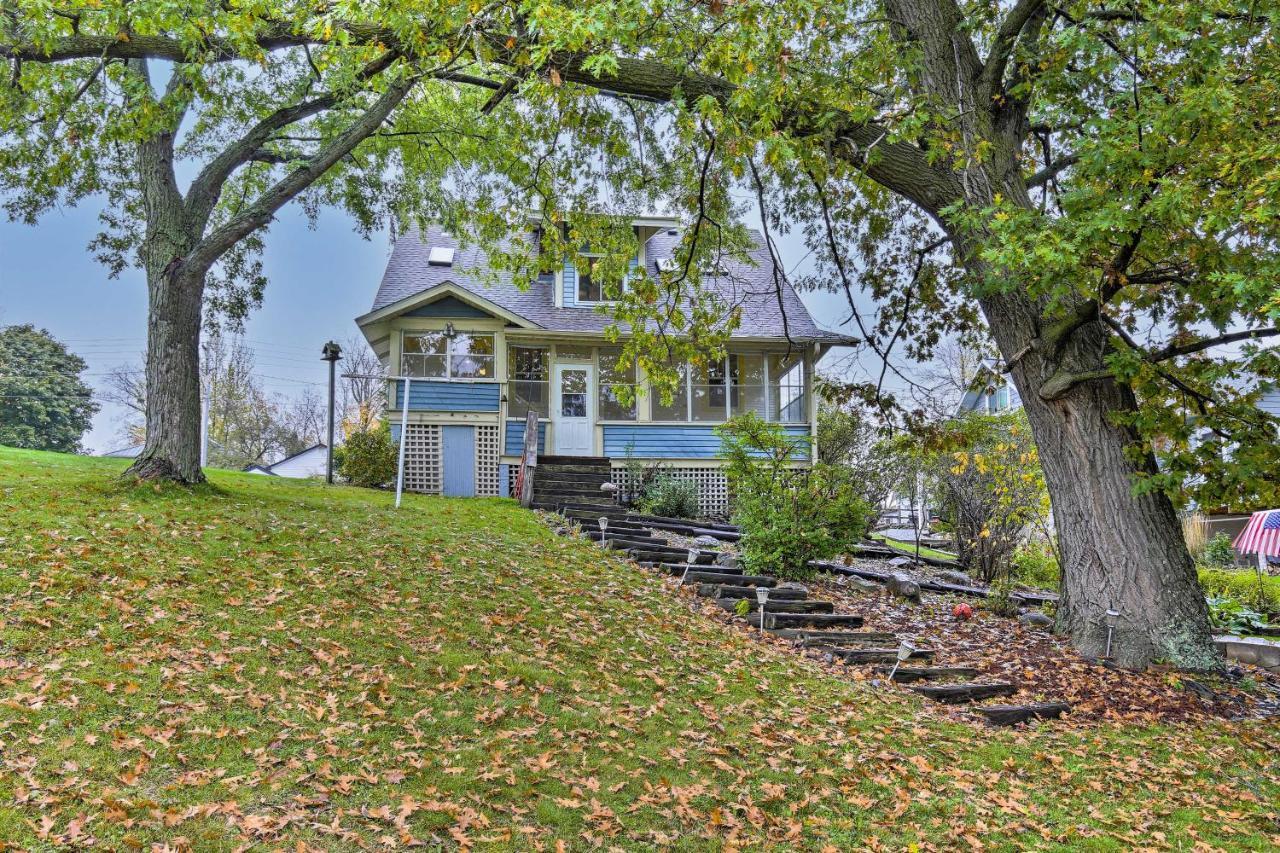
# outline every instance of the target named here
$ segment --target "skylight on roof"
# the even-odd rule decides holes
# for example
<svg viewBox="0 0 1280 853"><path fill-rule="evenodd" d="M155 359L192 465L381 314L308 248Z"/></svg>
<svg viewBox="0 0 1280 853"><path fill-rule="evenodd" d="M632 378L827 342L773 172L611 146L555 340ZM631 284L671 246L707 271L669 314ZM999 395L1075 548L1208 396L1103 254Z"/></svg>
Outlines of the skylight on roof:
<svg viewBox="0 0 1280 853"><path fill-rule="evenodd" d="M455 250L451 247L431 247L429 252L428 263L433 266L443 266L448 267L453 265Z"/></svg>

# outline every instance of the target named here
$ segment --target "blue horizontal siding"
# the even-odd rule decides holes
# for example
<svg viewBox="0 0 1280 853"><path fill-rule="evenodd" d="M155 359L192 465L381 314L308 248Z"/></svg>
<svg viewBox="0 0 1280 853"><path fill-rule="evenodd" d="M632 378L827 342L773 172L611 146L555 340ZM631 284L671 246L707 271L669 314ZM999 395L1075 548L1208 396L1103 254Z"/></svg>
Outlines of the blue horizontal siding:
<svg viewBox="0 0 1280 853"><path fill-rule="evenodd" d="M500 387L495 383L463 383L416 380L411 383L409 405L410 411L441 411L496 412L499 407ZM403 406L403 379L396 382L395 397L392 408L400 412Z"/></svg>
<svg viewBox="0 0 1280 853"><path fill-rule="evenodd" d="M503 455L512 456L520 456L523 452L523 447L525 431L525 419L508 419L506 423ZM546 453L546 442L547 422L539 422L539 453Z"/></svg>
<svg viewBox="0 0 1280 853"><path fill-rule="evenodd" d="M464 302L451 295L446 296L434 302L424 305L405 313L404 317L491 318L491 314Z"/></svg>
<svg viewBox="0 0 1280 853"><path fill-rule="evenodd" d="M604 454L613 457L624 457L629 453L638 458L716 458L720 456L721 440L714 430L714 425L604 425ZM783 428L790 437L806 437L810 434L808 426L789 426Z"/></svg>
<svg viewBox="0 0 1280 853"><path fill-rule="evenodd" d="M568 306L572 306L577 304L577 273L576 268L571 259L566 257L564 264L562 280L563 290L563 305Z"/></svg>

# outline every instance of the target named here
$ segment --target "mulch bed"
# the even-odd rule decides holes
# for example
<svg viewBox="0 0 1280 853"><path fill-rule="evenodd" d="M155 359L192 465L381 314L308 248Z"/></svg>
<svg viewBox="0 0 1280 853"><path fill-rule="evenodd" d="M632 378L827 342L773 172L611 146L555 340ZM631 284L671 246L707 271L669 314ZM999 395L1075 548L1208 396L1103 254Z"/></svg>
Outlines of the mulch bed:
<svg viewBox="0 0 1280 853"><path fill-rule="evenodd" d="M1141 673L1119 670L1080 657L1064 638L985 611L975 599L925 593L919 605L906 604L881 592L863 592L826 579L807 584L811 597L833 600L837 611L860 613L866 618L864 630L894 632L916 645L937 650L933 666L973 665L982 673L974 681L999 680L1019 684L1019 693L1005 702L1066 701L1073 707L1069 719L1074 722L1165 722L1217 718L1237 719L1280 715L1280 676L1257 667L1234 666L1227 676L1204 676L1156 667ZM841 667L854 679L885 679L876 667ZM974 607L974 617L966 621L955 620L951 609L962 600ZM962 707L934 707L945 715L973 719L973 715ZM860 561L872 569L888 568L874 561Z"/></svg>

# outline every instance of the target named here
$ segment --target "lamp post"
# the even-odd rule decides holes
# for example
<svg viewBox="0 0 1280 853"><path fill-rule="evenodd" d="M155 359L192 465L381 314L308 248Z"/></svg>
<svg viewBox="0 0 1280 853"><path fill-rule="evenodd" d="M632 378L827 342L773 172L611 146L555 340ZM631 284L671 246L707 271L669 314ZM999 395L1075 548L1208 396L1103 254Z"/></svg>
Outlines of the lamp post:
<svg viewBox="0 0 1280 853"><path fill-rule="evenodd" d="M762 634L765 629L765 608L769 598L769 587L757 586L755 592L759 608L760 617L759 624L759 629Z"/></svg>
<svg viewBox="0 0 1280 853"><path fill-rule="evenodd" d="M895 662L888 679L891 684L895 674L901 663L907 661L916 650L915 646L904 640L900 642Z"/></svg>
<svg viewBox="0 0 1280 853"><path fill-rule="evenodd" d="M326 482L331 485L334 481L333 476L333 449L335 426L335 373L336 363L341 357L341 348L335 341L328 341L322 349L322 360L329 363L327 440L326 451Z"/></svg>

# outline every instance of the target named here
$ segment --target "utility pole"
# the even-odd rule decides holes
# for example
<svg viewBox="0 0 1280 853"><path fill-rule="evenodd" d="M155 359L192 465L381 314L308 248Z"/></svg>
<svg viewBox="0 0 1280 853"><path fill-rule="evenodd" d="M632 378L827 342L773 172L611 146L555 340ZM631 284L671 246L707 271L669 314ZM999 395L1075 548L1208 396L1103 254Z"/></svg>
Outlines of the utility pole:
<svg viewBox="0 0 1280 853"><path fill-rule="evenodd" d="M326 480L327 484L333 484L333 449L335 429L335 377L336 363L341 357L341 348L335 341L328 341L322 349L322 360L327 361L329 365L328 434L326 453Z"/></svg>

